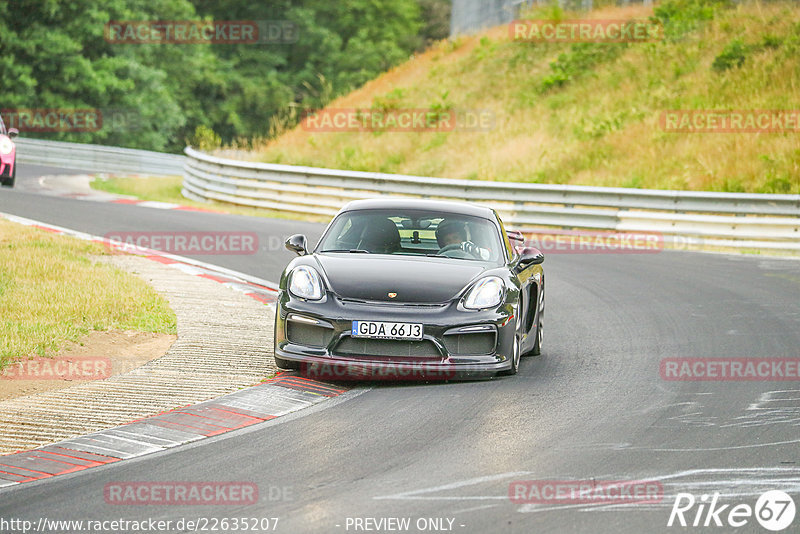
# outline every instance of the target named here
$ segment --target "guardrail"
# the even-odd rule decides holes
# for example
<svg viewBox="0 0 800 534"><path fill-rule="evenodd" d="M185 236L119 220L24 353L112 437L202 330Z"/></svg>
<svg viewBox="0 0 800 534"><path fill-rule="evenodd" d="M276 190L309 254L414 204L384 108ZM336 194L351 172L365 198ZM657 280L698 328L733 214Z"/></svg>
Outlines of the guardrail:
<svg viewBox="0 0 800 534"><path fill-rule="evenodd" d="M306 214L333 215L348 201L386 195L461 200L496 208L508 226L517 228L548 227L662 233L669 242L689 237L714 246L800 251L800 195L721 193L514 183L448 179L339 170L249 162L219 158L190 148L186 148L183 195L196 200L213 200L233 204Z"/></svg>
<svg viewBox="0 0 800 534"><path fill-rule="evenodd" d="M180 155L134 149L77 143L32 139L17 137L15 141L17 152L17 162L51 166L100 173L129 173L153 175L182 175L185 157Z"/></svg>

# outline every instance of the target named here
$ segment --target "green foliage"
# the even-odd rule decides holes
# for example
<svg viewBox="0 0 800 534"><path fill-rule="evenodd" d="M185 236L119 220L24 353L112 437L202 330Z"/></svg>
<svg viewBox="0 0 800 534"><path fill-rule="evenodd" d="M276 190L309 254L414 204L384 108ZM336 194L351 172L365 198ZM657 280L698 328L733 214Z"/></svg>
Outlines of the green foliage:
<svg viewBox="0 0 800 534"><path fill-rule="evenodd" d="M440 94L439 98L430 104L429 109L432 111L440 113L444 112L449 111L453 108L453 104L447 100L451 91L447 90L443 90Z"/></svg>
<svg viewBox="0 0 800 534"><path fill-rule="evenodd" d="M792 177L789 172L785 170L788 166L786 161L780 161L783 159L793 158L800 162L800 149L794 151L794 154L790 154L788 158L785 156L780 158L768 155L761 155L760 158L765 164L765 180L758 192L763 193L785 194L792 193L797 187L800 182L800 178L796 176Z"/></svg>
<svg viewBox="0 0 800 534"><path fill-rule="evenodd" d="M564 20L565 16L564 8L559 0L552 0L551 2L541 5L537 3L527 7L522 7L519 18L522 19L536 19L558 21Z"/></svg>
<svg viewBox="0 0 800 534"><path fill-rule="evenodd" d="M406 90L402 88L396 88L382 96L375 96L371 107L373 110L382 111L384 112L399 109L402 105L403 99L406 93Z"/></svg>
<svg viewBox="0 0 800 534"><path fill-rule="evenodd" d="M494 54L497 48L496 43L494 43L486 36L482 36L479 42L480 46L476 47L474 51L474 55L477 60L482 60Z"/></svg>
<svg viewBox="0 0 800 534"><path fill-rule="evenodd" d="M750 48L743 44L740 39L733 39L714 60L712 64L713 71L722 72L734 67L741 67L744 63L746 56Z"/></svg>
<svg viewBox="0 0 800 534"><path fill-rule="evenodd" d="M416 49L421 50L426 48L434 42L447 38L450 32L451 0L419 0L419 3L423 25L419 33L419 43Z"/></svg>
<svg viewBox="0 0 800 534"><path fill-rule="evenodd" d="M246 0L99 0L95 2L75 2L67 0L42 0L26 2L0 2L0 79L4 80L1 108L97 108L113 120L106 120L100 132L21 133L25 136L173 151L181 151L185 139L194 139L196 132L215 132L223 142L273 136L296 124L298 108L319 108L401 62L428 40L440 38L450 3L444 0L343 0L335 2L279 0L257 3ZM204 20L285 21L297 25L297 42L277 44L112 44L105 39L104 28L109 21ZM422 12L432 16L432 26L422 27Z"/></svg>
<svg viewBox="0 0 800 534"><path fill-rule="evenodd" d="M734 0L667 0L654 7L654 20L660 22L664 27L664 35L667 40L680 40L688 33L696 29L705 22L713 19L717 10L733 6Z"/></svg>
<svg viewBox="0 0 800 534"><path fill-rule="evenodd" d="M210 128L204 125L199 125L195 130L194 134L191 139L187 140L189 145L197 149L207 151L213 150L220 147L222 141L220 136Z"/></svg>
<svg viewBox="0 0 800 534"><path fill-rule="evenodd" d="M142 19L148 14L143 9L126 5L122 0L107 0L101 5L54 1L44 2L5 2L0 5L0 47L3 51L0 67L0 79L4 80L2 109L27 109L34 108L65 109L136 110L136 140L127 132L106 125L98 132L59 132L48 134L49 138L164 149L185 123L174 88L177 82L158 66L159 53L155 52L112 45L103 39L104 24L113 19ZM165 18L185 18L193 14L192 5L183 0L162 1L161 9ZM154 57L155 61L142 61L145 54Z"/></svg>
<svg viewBox="0 0 800 534"><path fill-rule="evenodd" d="M767 34L762 37L761 47L766 48L779 48L783 41L779 37L772 35Z"/></svg>
<svg viewBox="0 0 800 534"><path fill-rule="evenodd" d="M742 67L748 55L758 52L773 49L780 49L784 42L783 40L773 35L764 35L758 44L744 44L742 40L737 38L728 43L720 54L714 60L711 68L717 72L722 72L735 67Z"/></svg>
<svg viewBox="0 0 800 534"><path fill-rule="evenodd" d="M541 86L541 92L545 92L553 88L560 87L575 78L590 72L594 66L602 62L610 60L618 56L625 47L627 43L576 43L571 46L569 51L558 55L557 59L549 64L552 72L542 79Z"/></svg>
<svg viewBox="0 0 800 534"><path fill-rule="evenodd" d="M573 133L578 140L589 140L598 139L610 133L617 131L622 130L628 122L642 120L647 114L642 110L632 108L622 110L615 113L603 113L599 115L582 116L579 122L573 129Z"/></svg>

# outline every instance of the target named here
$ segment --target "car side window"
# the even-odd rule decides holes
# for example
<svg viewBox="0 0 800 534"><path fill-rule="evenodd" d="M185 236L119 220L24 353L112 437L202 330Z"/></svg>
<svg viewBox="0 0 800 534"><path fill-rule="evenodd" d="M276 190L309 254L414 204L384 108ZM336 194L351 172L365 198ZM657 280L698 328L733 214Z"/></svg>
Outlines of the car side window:
<svg viewBox="0 0 800 534"><path fill-rule="evenodd" d="M510 240L507 234L502 221L496 213L495 214L500 225L501 233L504 245L507 251L507 257L511 260L515 259L517 255L516 249L511 245Z"/></svg>
<svg viewBox="0 0 800 534"><path fill-rule="evenodd" d="M496 261L502 256L502 252L497 245L497 241L494 237L493 232L496 232L496 228L490 224L479 224L472 222L466 223L469 234L469 241L473 242L482 252L483 258L492 261Z"/></svg>

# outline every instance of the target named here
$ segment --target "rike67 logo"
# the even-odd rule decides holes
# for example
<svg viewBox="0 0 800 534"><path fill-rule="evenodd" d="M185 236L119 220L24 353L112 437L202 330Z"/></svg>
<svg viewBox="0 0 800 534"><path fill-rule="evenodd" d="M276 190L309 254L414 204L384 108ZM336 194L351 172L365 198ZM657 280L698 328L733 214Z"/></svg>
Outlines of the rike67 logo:
<svg viewBox="0 0 800 534"><path fill-rule="evenodd" d="M694 495L687 493L677 493L668 521L666 526L721 527L725 526L737 528L749 524L753 518L765 529L775 532L784 530L791 525L795 517L796 509L794 500L787 493L777 490L773 490L763 493L757 500L754 507L745 503L733 505L729 504L720 504L720 495L717 491L711 496L704 494L698 500Z"/></svg>

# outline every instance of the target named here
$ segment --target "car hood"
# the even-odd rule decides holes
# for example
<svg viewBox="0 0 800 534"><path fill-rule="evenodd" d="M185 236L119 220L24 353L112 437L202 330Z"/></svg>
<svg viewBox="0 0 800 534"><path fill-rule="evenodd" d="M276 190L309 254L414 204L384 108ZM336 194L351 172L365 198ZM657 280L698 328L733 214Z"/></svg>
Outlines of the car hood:
<svg viewBox="0 0 800 534"><path fill-rule="evenodd" d="M421 258L398 256L335 253L331 254L316 255L316 259L322 269L332 291L340 297L366 300L414 303L437 303L449 301L456 297L468 283L477 277L488 268L486 264L467 260L457 260L441 258ZM388 293L396 293L396 297L390 298Z"/></svg>

